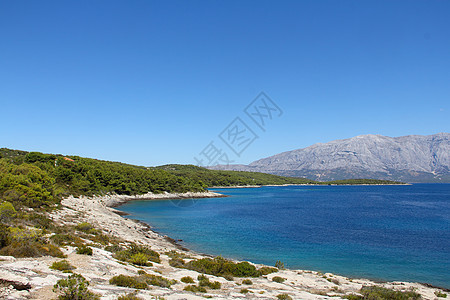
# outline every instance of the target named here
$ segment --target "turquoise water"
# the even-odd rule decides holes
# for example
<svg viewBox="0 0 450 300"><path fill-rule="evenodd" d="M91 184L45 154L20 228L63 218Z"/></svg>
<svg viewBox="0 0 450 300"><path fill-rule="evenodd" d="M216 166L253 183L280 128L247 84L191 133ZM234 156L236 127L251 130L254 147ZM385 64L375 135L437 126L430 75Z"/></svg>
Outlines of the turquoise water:
<svg viewBox="0 0 450 300"><path fill-rule="evenodd" d="M118 208L130 214L131 218L139 219L153 226L156 231L182 241L184 246L199 252L272 265L278 260L283 261L288 268L305 269L336 273L352 277L362 277L378 280L395 280L424 282L450 289L450 184L417 184L408 186L298 186L216 190L231 197L176 201L177 205L170 201L132 201Z"/></svg>

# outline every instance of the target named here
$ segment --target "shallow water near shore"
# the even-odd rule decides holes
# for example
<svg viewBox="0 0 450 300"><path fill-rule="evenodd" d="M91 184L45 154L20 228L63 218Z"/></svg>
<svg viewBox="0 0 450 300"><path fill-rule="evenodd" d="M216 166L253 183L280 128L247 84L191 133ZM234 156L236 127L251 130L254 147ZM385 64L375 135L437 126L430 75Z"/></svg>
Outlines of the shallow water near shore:
<svg viewBox="0 0 450 300"><path fill-rule="evenodd" d="M288 268L305 269L335 273L351 277L362 277L377 280L390 281L395 280L424 282L450 289L450 184L416 184L405 186L293 186L238 189L213 189L231 197L223 198L177 200L177 205L170 201L131 201L117 208L130 214L130 218L141 220L151 225L158 232L180 240L184 246L199 252L270 265L281 259Z"/></svg>

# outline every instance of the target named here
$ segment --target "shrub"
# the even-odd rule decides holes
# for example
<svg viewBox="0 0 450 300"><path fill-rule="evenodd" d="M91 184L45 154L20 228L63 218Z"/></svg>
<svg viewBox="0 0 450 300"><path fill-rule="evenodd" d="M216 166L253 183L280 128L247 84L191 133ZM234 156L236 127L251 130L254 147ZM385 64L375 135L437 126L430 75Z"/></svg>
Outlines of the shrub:
<svg viewBox="0 0 450 300"><path fill-rule="evenodd" d="M447 294L443 293L440 291L435 291L435 293L436 297L445 298L447 298Z"/></svg>
<svg viewBox="0 0 450 300"><path fill-rule="evenodd" d="M233 275L237 277L258 277L262 274L256 269L256 267L247 262L239 262L241 263L237 263L232 271L232 275Z"/></svg>
<svg viewBox="0 0 450 300"><path fill-rule="evenodd" d="M85 222L83 222L78 224L75 227L77 230L87 233L92 229L94 229L93 225L89 224L91 223Z"/></svg>
<svg viewBox="0 0 450 300"><path fill-rule="evenodd" d="M12 241L23 242L27 242L40 241L42 238L42 230L34 228L30 228L24 229L17 227L10 227L9 230L9 235Z"/></svg>
<svg viewBox="0 0 450 300"><path fill-rule="evenodd" d="M212 281L214 282L210 282L209 287L212 289L216 289L216 290L221 288L221 283L217 281Z"/></svg>
<svg viewBox="0 0 450 300"><path fill-rule="evenodd" d="M229 274L226 274L221 276L228 281L234 281L234 277L233 276Z"/></svg>
<svg viewBox="0 0 450 300"><path fill-rule="evenodd" d="M132 244L129 248L121 251L116 252L114 255L115 258L122 261L131 262L130 260L133 255L141 253L142 254L146 256L148 261L149 260L157 263L161 262L160 261L159 253L158 253L152 250L148 247L135 244Z"/></svg>
<svg viewBox="0 0 450 300"><path fill-rule="evenodd" d="M143 298L138 297L137 298L136 293L130 293L125 295L119 296L117 300L143 300Z"/></svg>
<svg viewBox="0 0 450 300"><path fill-rule="evenodd" d="M205 276L203 275L199 275L197 279L198 279L199 283L198 285L201 286L206 286L212 289L220 289L221 287L221 283L216 281L212 282Z"/></svg>
<svg viewBox="0 0 450 300"><path fill-rule="evenodd" d="M69 262L65 260L61 260L61 261L54 262L50 267L52 269L62 271L70 271L75 269L77 267L71 266Z"/></svg>
<svg viewBox="0 0 450 300"><path fill-rule="evenodd" d="M170 280L161 276L156 275L144 274L145 275L141 275L147 284L162 287L169 288L169 287L177 282L176 280Z"/></svg>
<svg viewBox="0 0 450 300"><path fill-rule="evenodd" d="M193 270L202 273L218 276L227 276L230 278L231 276L242 277L259 277L260 273L254 266L247 262L234 263L221 257L217 257L213 259L209 258L204 258L191 261L185 264L185 268Z"/></svg>
<svg viewBox="0 0 450 300"><path fill-rule="evenodd" d="M207 291L204 287L193 285L187 285L189 286L185 286L183 290L195 293L199 292L202 293L206 293Z"/></svg>
<svg viewBox="0 0 450 300"><path fill-rule="evenodd" d="M353 294L345 296L345 298L353 300L368 299L366 300L377 299L382 299L403 300L413 300L422 299L421 295L413 291L399 291L392 289L385 288L376 286L364 286L359 290L362 296Z"/></svg>
<svg viewBox="0 0 450 300"><path fill-rule="evenodd" d="M7 223L13 219L16 215L16 211L14 207L11 203L7 201L4 201L0 203L0 223Z"/></svg>
<svg viewBox="0 0 450 300"><path fill-rule="evenodd" d="M246 288L244 288L240 290L240 293L245 294L249 293L249 290Z"/></svg>
<svg viewBox="0 0 450 300"><path fill-rule="evenodd" d="M133 264L143 266L148 266L153 264L149 263L148 262L148 256L142 253L138 253L134 254L129 258L129 262Z"/></svg>
<svg viewBox="0 0 450 300"><path fill-rule="evenodd" d="M253 283L250 279L246 279L242 281L242 284L248 285L252 285Z"/></svg>
<svg viewBox="0 0 450 300"><path fill-rule="evenodd" d="M185 266L185 261L183 259L179 258L174 258L169 260L169 265L173 267L180 268L184 268Z"/></svg>
<svg viewBox="0 0 450 300"><path fill-rule="evenodd" d="M58 247L51 244L47 244L36 242L24 241L26 242L13 242L4 248L0 249L0 255L13 256L18 258L29 257L39 257L48 255L55 257L64 258L65 256Z"/></svg>
<svg viewBox="0 0 450 300"><path fill-rule="evenodd" d="M10 244L11 240L10 241L9 231L9 227L5 225L0 223L0 249Z"/></svg>
<svg viewBox="0 0 450 300"><path fill-rule="evenodd" d="M86 255L92 256L93 254L93 250L92 248L85 245L81 245L83 246L79 246L76 251L77 254Z"/></svg>
<svg viewBox="0 0 450 300"><path fill-rule="evenodd" d="M272 281L279 283L283 283L286 279L279 276L276 276L272 278Z"/></svg>
<svg viewBox="0 0 450 300"><path fill-rule="evenodd" d="M283 269L285 268L284 263L278 260L277 262L276 260L275 267L279 269Z"/></svg>
<svg viewBox="0 0 450 300"><path fill-rule="evenodd" d="M292 297L291 297L287 294L284 293L282 294L277 295L277 298L280 300L292 300Z"/></svg>
<svg viewBox="0 0 450 300"><path fill-rule="evenodd" d="M50 237L50 241L60 246L70 245L73 246L78 246L82 244L83 244L83 240L78 237L72 234L56 234Z"/></svg>
<svg viewBox="0 0 450 300"><path fill-rule="evenodd" d="M94 242L99 243L103 245L109 245L111 241L111 237L108 235L103 234L99 231L95 229L91 229L89 233L94 234L94 236L88 236L87 238Z"/></svg>
<svg viewBox="0 0 450 300"><path fill-rule="evenodd" d="M147 283L142 281L135 277L131 276L121 275L120 275L112 277L109 281L109 283L115 285L124 287L128 287L138 289L145 289L149 286L148 285Z"/></svg>
<svg viewBox="0 0 450 300"><path fill-rule="evenodd" d="M277 269L279 268L269 267L263 267L259 269L259 271L261 274L262 275L266 275L280 271Z"/></svg>
<svg viewBox="0 0 450 300"><path fill-rule="evenodd" d="M194 283L194 279L193 278L189 276L186 276L181 278L181 282L186 283Z"/></svg>
<svg viewBox="0 0 450 300"><path fill-rule="evenodd" d="M38 213L26 213L27 221L28 224L35 227L43 229L52 230L54 230L56 227L53 221L46 216L42 214Z"/></svg>
<svg viewBox="0 0 450 300"><path fill-rule="evenodd" d="M120 251L121 251L125 250L119 245L113 244L115 245L106 246L104 249L104 250L112 253L116 253Z"/></svg>
<svg viewBox="0 0 450 300"><path fill-rule="evenodd" d="M187 254L178 252L174 250L169 251L164 253L165 254L171 258L173 259L178 258L184 259L188 259L192 258L188 255Z"/></svg>
<svg viewBox="0 0 450 300"><path fill-rule="evenodd" d="M64 300L71 300L75 299L80 300L96 300L101 298L88 290L89 282L82 276L78 274L72 274L66 279L58 280L53 289L54 292L60 294L57 299Z"/></svg>
<svg viewBox="0 0 450 300"><path fill-rule="evenodd" d="M405 292L374 286L370 286L372 287L362 287L360 291L361 294L364 295L365 299L373 299L376 297L387 299L404 299L406 300L421 299L421 295L413 291L403 291Z"/></svg>
<svg viewBox="0 0 450 300"><path fill-rule="evenodd" d="M155 251L150 249L149 247L141 245L132 244L130 249L129 251L131 254L142 253L147 255L148 256L148 260L158 263L160 263L160 254Z"/></svg>

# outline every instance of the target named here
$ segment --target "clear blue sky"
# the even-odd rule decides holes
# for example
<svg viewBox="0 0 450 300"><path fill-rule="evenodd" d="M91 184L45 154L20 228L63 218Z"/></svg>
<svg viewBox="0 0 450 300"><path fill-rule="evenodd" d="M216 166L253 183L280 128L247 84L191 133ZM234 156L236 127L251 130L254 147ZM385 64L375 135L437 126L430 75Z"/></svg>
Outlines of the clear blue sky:
<svg viewBox="0 0 450 300"><path fill-rule="evenodd" d="M0 1L0 147L77 155L150 166L168 163L194 163L194 157L212 141L226 150L217 135L238 115L260 137L239 156L230 157L237 163L245 163L284 151L305 147L315 143L370 133L394 136L448 132L450 123L450 1L439 0L369 1L96 1ZM266 92L283 111L283 115L270 121L264 133L242 111L261 91Z"/></svg>

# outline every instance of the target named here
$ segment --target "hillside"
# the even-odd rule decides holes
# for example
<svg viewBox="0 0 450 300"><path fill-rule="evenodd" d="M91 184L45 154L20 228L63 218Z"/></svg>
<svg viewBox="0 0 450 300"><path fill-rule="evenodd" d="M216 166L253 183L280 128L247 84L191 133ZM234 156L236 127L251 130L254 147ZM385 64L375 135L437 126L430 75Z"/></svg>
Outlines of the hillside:
<svg viewBox="0 0 450 300"><path fill-rule="evenodd" d="M184 178L188 178L194 181L200 181L209 187L249 186L272 185L297 185L301 184L324 185L330 184L337 185L380 184L403 184L402 182L385 180L369 179L350 179L330 181L321 182L299 177L288 177L258 172L237 171L212 170L192 165L184 165L170 164L156 167L158 169L162 169L170 173Z"/></svg>
<svg viewBox="0 0 450 300"><path fill-rule="evenodd" d="M144 194L150 192L156 193L169 192L177 193L206 191L204 184L184 177L176 176L166 171L158 169L152 169L115 162L103 161L75 156L68 156L11 150L3 148L0 151L0 199L15 203L22 203L28 206L37 207L41 205L57 202L62 198L69 195L100 195L111 193L126 195Z"/></svg>
<svg viewBox="0 0 450 300"><path fill-rule="evenodd" d="M296 184L311 184L316 183L315 181L303 178L285 177L275 175L256 172L234 171L224 171L208 170L208 169L192 165L180 165L170 164L157 167L157 169L161 169L179 177L188 178L194 181L202 181L207 187L222 186L271 185Z"/></svg>
<svg viewBox="0 0 450 300"><path fill-rule="evenodd" d="M13 150L2 148L0 152L0 199L19 205L34 207L56 203L61 199L70 195L104 195L109 193L124 195L138 195L150 192L155 193L167 192L171 193L204 192L208 187L217 186L277 185L288 184L313 184L318 183L308 179L284 177L268 174L250 172L216 171L189 165L168 165L150 168L87 158ZM338 184L367 183L381 184L392 182L367 181L362 182L342 181Z"/></svg>
<svg viewBox="0 0 450 300"><path fill-rule="evenodd" d="M364 135L346 139L317 144L304 148L282 153L255 161L248 165L215 166L211 169L261 172L285 176L303 177L322 181L355 178L369 178L410 182L450 182L450 133L440 133L427 136L413 135L393 138L379 135Z"/></svg>

